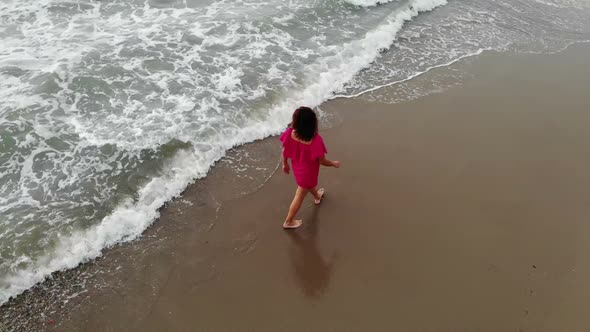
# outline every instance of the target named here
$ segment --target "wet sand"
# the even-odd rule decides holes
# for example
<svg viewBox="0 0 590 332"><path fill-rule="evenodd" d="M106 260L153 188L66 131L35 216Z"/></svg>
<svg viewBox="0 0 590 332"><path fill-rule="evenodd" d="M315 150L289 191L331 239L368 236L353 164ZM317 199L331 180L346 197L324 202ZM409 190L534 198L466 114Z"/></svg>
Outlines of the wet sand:
<svg viewBox="0 0 590 332"><path fill-rule="evenodd" d="M141 240L108 251L102 259L89 265L112 268L100 276L100 285L62 305L56 322L39 326L58 331L524 331L588 331L590 327L587 304L590 299L590 240L590 153L590 46L576 45L556 55L514 55L490 53L423 75L410 84L428 84L430 76L454 69L466 73L462 84L413 101L391 104L369 101L393 93L400 87L392 86L360 98L332 100L321 107L332 117L333 128L322 131L331 158L342 161L342 169L322 169L320 183L328 190L322 206L314 207L310 196L300 213L305 225L296 231L284 231L281 226L295 189L294 180L278 171L246 195L239 195L224 170L215 169L210 177L188 188L183 197L162 209L162 216ZM277 137L253 144L262 149L268 165L277 165L280 152Z"/></svg>

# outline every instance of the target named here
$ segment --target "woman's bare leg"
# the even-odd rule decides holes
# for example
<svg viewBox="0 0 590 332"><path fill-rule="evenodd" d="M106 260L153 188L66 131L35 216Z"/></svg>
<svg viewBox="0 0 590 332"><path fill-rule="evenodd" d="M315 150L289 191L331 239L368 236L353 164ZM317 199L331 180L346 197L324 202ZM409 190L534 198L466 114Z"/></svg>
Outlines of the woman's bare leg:
<svg viewBox="0 0 590 332"><path fill-rule="evenodd" d="M314 201L316 205L321 203L322 200L325 192L324 188L317 189L317 187L315 187L309 191L313 196L314 197Z"/></svg>
<svg viewBox="0 0 590 332"><path fill-rule="evenodd" d="M305 197L309 190L302 188L303 187L298 187L293 200L290 206L289 210L288 215L283 225L284 228L296 228L302 225L302 220L294 220L294 219L302 204Z"/></svg>

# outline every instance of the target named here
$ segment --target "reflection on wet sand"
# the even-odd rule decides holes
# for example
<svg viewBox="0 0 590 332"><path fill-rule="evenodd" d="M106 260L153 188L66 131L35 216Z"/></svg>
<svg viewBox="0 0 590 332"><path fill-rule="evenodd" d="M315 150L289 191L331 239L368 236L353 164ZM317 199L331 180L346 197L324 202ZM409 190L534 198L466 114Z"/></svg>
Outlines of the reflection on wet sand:
<svg viewBox="0 0 590 332"><path fill-rule="evenodd" d="M335 259L335 254L327 261L323 258L318 247L318 230L320 221L318 215L319 207L313 206L313 211L309 217L304 220L304 226L299 230L287 232L293 243L290 249L290 255L292 264L296 278L305 296L315 298L321 297L327 288L330 280Z"/></svg>

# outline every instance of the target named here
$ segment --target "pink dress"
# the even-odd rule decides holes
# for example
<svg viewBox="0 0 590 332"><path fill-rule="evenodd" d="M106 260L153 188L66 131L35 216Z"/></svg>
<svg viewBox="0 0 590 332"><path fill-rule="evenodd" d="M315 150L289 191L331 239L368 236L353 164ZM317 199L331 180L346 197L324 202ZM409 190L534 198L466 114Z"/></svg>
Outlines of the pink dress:
<svg viewBox="0 0 590 332"><path fill-rule="evenodd" d="M320 164L319 160L328 152L324 144L323 138L318 133L312 140L311 144L305 144L293 139L292 136L293 128L289 128L280 138L283 144L283 156L287 158L291 159L293 172L298 185L306 189L311 189L317 186L318 182Z"/></svg>

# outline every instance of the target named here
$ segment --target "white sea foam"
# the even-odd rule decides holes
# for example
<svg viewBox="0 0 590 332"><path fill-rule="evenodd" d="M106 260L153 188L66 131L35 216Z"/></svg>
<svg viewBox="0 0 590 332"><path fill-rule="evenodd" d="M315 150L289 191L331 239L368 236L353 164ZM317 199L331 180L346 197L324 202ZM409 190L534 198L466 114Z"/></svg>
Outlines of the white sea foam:
<svg viewBox="0 0 590 332"><path fill-rule="evenodd" d="M427 73L435 69L443 67L447 67L452 65L464 59L482 54L484 51L491 50L491 48L487 48L485 49L478 49L477 51L460 56L446 63L431 66L422 71L417 72L403 79L386 83L387 84L373 86L373 87L351 94L335 94L332 98L356 98L362 95L385 88L386 87L395 85L409 81L417 77Z"/></svg>
<svg viewBox="0 0 590 332"><path fill-rule="evenodd" d="M280 106L275 109L273 119L280 119L283 123L287 123L291 111L297 104L316 106L333 97L335 91L341 91L344 87L358 72L367 67L379 56L380 52L390 47L405 22L410 20L421 12L430 11L439 6L447 4L447 0L418 0L410 2L390 16L377 28L367 33L364 38L347 43L335 50L334 55L327 57L308 67L309 74L305 75L310 79L305 83L306 88L299 93L295 93Z"/></svg>
<svg viewBox="0 0 590 332"><path fill-rule="evenodd" d="M549 6L557 8L589 8L590 6L590 2L583 0L533 0L533 1L543 5Z"/></svg>
<svg viewBox="0 0 590 332"><path fill-rule="evenodd" d="M396 0L344 0L344 1L353 5L365 7L369 7L376 6L380 4L391 2Z"/></svg>
<svg viewBox="0 0 590 332"><path fill-rule="evenodd" d="M98 257L104 248L138 237L158 216L157 210L167 201L180 194L190 182L205 175L213 163L224 155L225 151L231 147L279 133L288 121L293 108L302 104L316 106L330 98L334 90L339 90L360 70L367 67L378 56L379 52L389 47L404 23L420 13L444 4L447 0L417 0L397 10L386 18L378 27L366 33L363 38L340 45L325 46L322 52L328 55L319 58L305 68L303 89L296 91L268 111L263 122L255 118L244 118L241 125L216 129L201 137L199 144L188 150L181 150L164 166L160 176L153 178L140 189L135 200L125 200L107 217L97 224L66 236L58 235L57 244L51 251L33 260L28 259L26 266L5 277L4 284L10 285L0 293L0 303L41 281L52 272L75 267L82 262ZM69 120L87 146L115 143L136 148L136 144L154 145L167 139L158 134L145 138L158 140L152 143L134 141L130 136L140 137L145 129L145 120L141 128L136 127L135 135L128 135L123 141L113 140L94 134L90 124L82 123L80 118L74 117ZM210 77L219 98L234 100L245 97L240 78L244 73L238 68L229 67ZM154 123L163 117L175 124L168 137L178 137L178 125L182 125L183 118L174 119L174 114L195 109L195 102L180 96L168 96L167 100L175 104L175 113L165 113L155 114ZM222 39L204 39L203 43L227 46L237 42L233 37ZM220 108L215 99L201 100L200 109L212 111ZM71 84L72 78L65 73L62 79ZM158 29L151 32L144 32L146 40ZM133 103L125 107L144 107L140 104ZM36 151L30 155L31 160L42 151ZM283 47L287 47L288 40L282 39ZM100 123L93 122L94 129ZM131 121L124 120L126 126ZM265 50L263 45L258 50Z"/></svg>

